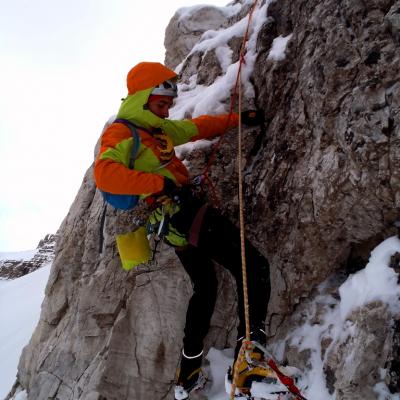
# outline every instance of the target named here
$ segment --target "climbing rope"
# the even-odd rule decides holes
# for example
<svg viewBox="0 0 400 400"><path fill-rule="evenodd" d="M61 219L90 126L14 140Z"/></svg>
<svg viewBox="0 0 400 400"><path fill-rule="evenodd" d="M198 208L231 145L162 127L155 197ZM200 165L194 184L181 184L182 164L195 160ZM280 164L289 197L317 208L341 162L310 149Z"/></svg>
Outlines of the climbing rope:
<svg viewBox="0 0 400 400"><path fill-rule="evenodd" d="M240 52L240 57L238 71L234 90L231 101L229 116L226 128L228 128L230 117L232 113L236 98L238 97L238 112L239 116L238 133L238 185L239 207L239 220L241 248L242 276L244 309L245 319L245 337L242 342L237 359L234 364L231 388L230 399L235 400L236 384L239 380L239 365L242 365L246 357L246 352L252 351L254 347L250 339L250 325L248 295L247 273L247 269L245 253L245 235L244 212L243 178L242 135L242 123L241 119L242 105L242 89L241 72L242 66L245 61L246 46L250 26L253 14L259 0L255 0L249 12L249 17ZM292 378L282 373L273 359L271 357L266 364L274 371L280 381L288 388L289 392L295 395L296 400L308 400L301 395L300 391L296 386ZM222 135L214 151L205 171L206 178L208 170L215 157L216 153L220 147L222 142Z"/></svg>
<svg viewBox="0 0 400 400"><path fill-rule="evenodd" d="M238 137L238 184L239 206L239 224L240 228L241 250L242 272L243 290L245 319L246 333L246 340L250 340L250 328L249 311L248 296L247 273L247 269L245 253L245 235L244 212L243 182L243 173L242 140L241 117L242 86L240 81L239 86L239 114Z"/></svg>
<svg viewBox="0 0 400 400"><path fill-rule="evenodd" d="M236 388L235 382L237 382L239 377L239 370L238 366L244 358L246 349L248 352L248 344L250 341L250 325L249 312L248 295L247 274L247 270L245 252L245 236L244 213L243 181L242 162L242 123L241 119L242 105L242 89L241 72L242 66L245 61L244 59L249 30L253 14L259 0L255 0L249 12L248 22L240 51L240 58L234 93L238 92L238 113L239 117L238 132L238 186L239 208L239 221L240 231L241 251L242 273L243 295L245 322L245 338L242 343L238 358L234 365L233 375L230 396L231 400L234 400Z"/></svg>
<svg viewBox="0 0 400 400"><path fill-rule="evenodd" d="M213 202L219 209L219 202L215 187L208 174L211 166L214 162L217 154L223 142L224 136L228 129L236 102L237 98L238 98L241 84L241 73L242 67L245 62L246 45L248 40L249 32L253 14L259 0L254 0L248 14L248 21L239 54L239 62L237 75L233 91L231 95L228 118L222 135L220 135L218 142L214 147L207 164L201 176L202 178L208 185ZM239 112L239 127L241 123L240 118L240 109ZM238 107L242 107L240 103Z"/></svg>

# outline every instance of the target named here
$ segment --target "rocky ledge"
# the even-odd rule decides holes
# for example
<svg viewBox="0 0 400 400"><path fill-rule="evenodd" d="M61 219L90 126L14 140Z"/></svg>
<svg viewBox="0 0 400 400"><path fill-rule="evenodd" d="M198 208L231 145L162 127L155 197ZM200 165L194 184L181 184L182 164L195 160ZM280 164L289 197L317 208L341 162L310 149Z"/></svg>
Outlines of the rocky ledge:
<svg viewBox="0 0 400 400"><path fill-rule="evenodd" d="M0 260L0 279L15 279L30 273L40 268L54 259L54 250L56 239L56 235L52 234L47 234L39 243L31 259L21 259L17 256L13 258L2 260Z"/></svg>

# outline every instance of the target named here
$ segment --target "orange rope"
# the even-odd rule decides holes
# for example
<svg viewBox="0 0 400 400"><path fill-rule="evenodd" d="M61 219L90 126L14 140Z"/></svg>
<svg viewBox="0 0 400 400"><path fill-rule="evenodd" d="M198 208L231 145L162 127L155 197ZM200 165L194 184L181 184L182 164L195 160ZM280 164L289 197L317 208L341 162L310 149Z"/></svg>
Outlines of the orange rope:
<svg viewBox="0 0 400 400"><path fill-rule="evenodd" d="M240 53L240 58L238 72L235 87L235 93L238 92L239 101L238 108L239 119L238 130L238 180L239 186L238 190L239 202L239 214L240 230L241 250L242 272L243 295L246 333L245 340L243 340L238 359L234 364L234 368L231 388L230 399L234 400L236 388L236 382L238 381L239 375L238 365L240 365L243 360L248 343L250 342L250 323L248 297L247 272L245 252L245 236L244 213L243 183L242 162L242 141L241 118L242 93L241 70L242 64L245 62L244 59L248 37L249 28L251 23L253 13L256 7L258 0L255 0L249 12L249 18Z"/></svg>
<svg viewBox="0 0 400 400"><path fill-rule="evenodd" d="M251 7L249 11L249 17L245 32L242 43L239 55L239 64L234 89L230 101L229 113L224 132L220 137L211 154L208 162L202 174L204 181L208 184L213 202L219 207L219 200L218 200L214 184L212 182L208 174L209 169L214 162L218 151L221 147L223 140L225 134L228 129L231 118L236 102L238 95L242 66L245 62L246 45L248 40L249 32L253 14L259 0L255 0Z"/></svg>
<svg viewBox="0 0 400 400"><path fill-rule="evenodd" d="M239 98L238 105L239 120L238 129L238 176L239 214L241 249L242 275L244 308L246 332L237 359L234 364L234 366L230 396L230 400L234 400L236 389L236 383L239 379L239 366L244 362L246 352L252 351L253 347L250 338L250 325L248 297L247 270L245 252L245 236L244 213L243 181L242 160L242 141L241 118L242 92L241 71L242 65L245 61L244 58L249 29L253 13L259 0L255 0L249 12L249 19L240 52L240 61L233 95L232 95L229 115L225 132L229 124L230 117L232 113L236 98ZM289 392L295 395L297 400L308 400L301 395L300 391L296 386L293 379L283 374L279 369L273 359L269 359L268 365L276 374L279 380L288 388ZM216 153L221 146L223 134L219 140L205 171L206 178L209 179L207 175L208 170L215 157Z"/></svg>

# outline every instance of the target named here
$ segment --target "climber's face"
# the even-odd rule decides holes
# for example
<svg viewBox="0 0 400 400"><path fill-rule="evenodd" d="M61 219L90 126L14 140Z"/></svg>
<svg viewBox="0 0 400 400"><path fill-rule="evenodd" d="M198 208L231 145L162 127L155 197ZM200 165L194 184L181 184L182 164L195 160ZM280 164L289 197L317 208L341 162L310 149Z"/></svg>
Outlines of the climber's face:
<svg viewBox="0 0 400 400"><path fill-rule="evenodd" d="M173 97L169 96L150 95L148 102L148 109L152 112L159 117L164 119L169 117L169 109L172 107L173 103Z"/></svg>

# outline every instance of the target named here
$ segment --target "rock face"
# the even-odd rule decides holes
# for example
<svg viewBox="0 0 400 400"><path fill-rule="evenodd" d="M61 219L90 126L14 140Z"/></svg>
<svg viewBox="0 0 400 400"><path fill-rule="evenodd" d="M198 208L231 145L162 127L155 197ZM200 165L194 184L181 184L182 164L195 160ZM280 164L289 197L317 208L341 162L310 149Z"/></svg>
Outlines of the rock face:
<svg viewBox="0 0 400 400"><path fill-rule="evenodd" d="M248 180L249 187L250 221L264 220L269 222L257 234L270 255L277 270L274 307L275 315L271 315L271 327L272 333L287 309L313 288L316 282L336 268L345 265L348 259L365 245L369 248L395 230L393 224L397 220L400 201L399 149L400 144L399 81L400 56L398 37L393 17L400 4L394 1L362 2L357 1L299 1L295 2L274 2L269 8L270 17L259 34L258 57L254 73L258 104L266 111L267 122L266 131L261 134L254 148L250 149L252 172ZM277 62L267 59L274 36L293 34L288 44L285 61ZM255 188L256 197L250 189Z"/></svg>
<svg viewBox="0 0 400 400"><path fill-rule="evenodd" d="M269 4L268 18L258 33L257 52L253 76L255 99L244 99L245 106L256 105L265 111L266 121L264 128L245 131L244 162L247 235L271 262L273 289L267 324L271 339L284 337L293 327L288 323L291 314L311 297L315 288L336 270L348 271L364 265L372 248L384 238L395 233L400 203L400 1L317 0L281 1ZM156 261L127 273L120 268L114 240L115 233L139 224L146 213L145 209L123 214L109 209L102 227L103 202L95 187L90 167L73 205L59 230L56 252L39 323L20 360L17 385L27 390L29 400L56 399L108 400L148 399L149 390L153 399L170 398L181 345L186 306L192 290L190 282L172 251L163 247ZM372 304L350 316L359 326L359 334L350 342L338 347L324 366L325 376L337 399L376 399L370 388L380 379L379 371L398 349L398 338L390 327L390 317L383 304ZM234 286L230 275L216 266L220 285L218 302L206 346L232 346L235 335L235 303ZM233 134L229 134L219 152L210 177L218 183L219 196L224 200L223 212L237 220L235 157L236 147ZM189 54L181 69L183 83L188 81L195 71L202 84L209 85L225 70L216 51ZM176 15L167 29L167 65L174 66L183 60L201 33L190 31L187 35ZM182 152L193 173L200 172L209 151ZM286 58L278 61L268 57L275 38L291 36L286 49ZM372 367L367 371L343 366L351 350L357 350L357 363ZM216 29L243 17L240 11L236 17L224 18L207 28ZM233 62L238 59L239 39L230 41ZM291 362L300 366L303 355L293 353ZM200 9L190 20L202 21L204 9ZM359 392L369 371L369 389ZM367 352L379 352L381 357L372 362ZM372 337L380 338L369 346L360 346ZM392 387L399 385L394 373ZM213 24L219 18L206 16Z"/></svg>
<svg viewBox="0 0 400 400"><path fill-rule="evenodd" d="M39 243L37 247L36 252L32 258L28 260L16 260L12 259L4 260L0 260L0 279L15 279L32 272L53 261L54 257L54 248L56 239L56 235L48 234Z"/></svg>
<svg viewBox="0 0 400 400"><path fill-rule="evenodd" d="M166 29L165 39L164 43L166 49L165 64L171 68L174 68L183 61L195 44L196 44L203 33L209 30L217 30L228 26L228 17L222 12L220 8L211 6L198 6L196 13L188 13L188 8L182 8L175 14Z"/></svg>
<svg viewBox="0 0 400 400"><path fill-rule="evenodd" d="M127 273L121 268L115 245L115 233L135 224L143 210L136 210L128 215L107 208L103 230L101 224L104 205L101 195L96 189L91 167L87 172L80 190L58 233L60 239L57 244L56 255L48 282L40 320L29 345L24 351L20 361L18 379L20 386L28 389L29 399L133 399L148 398L148 393L152 393L152 399L164 398L171 389L179 358L186 307L192 289L188 278L180 266L174 253L164 246L156 263L138 267L135 271ZM224 312L236 308L232 277L219 270L221 297L218 302L208 342L224 348L236 323L233 312Z"/></svg>

